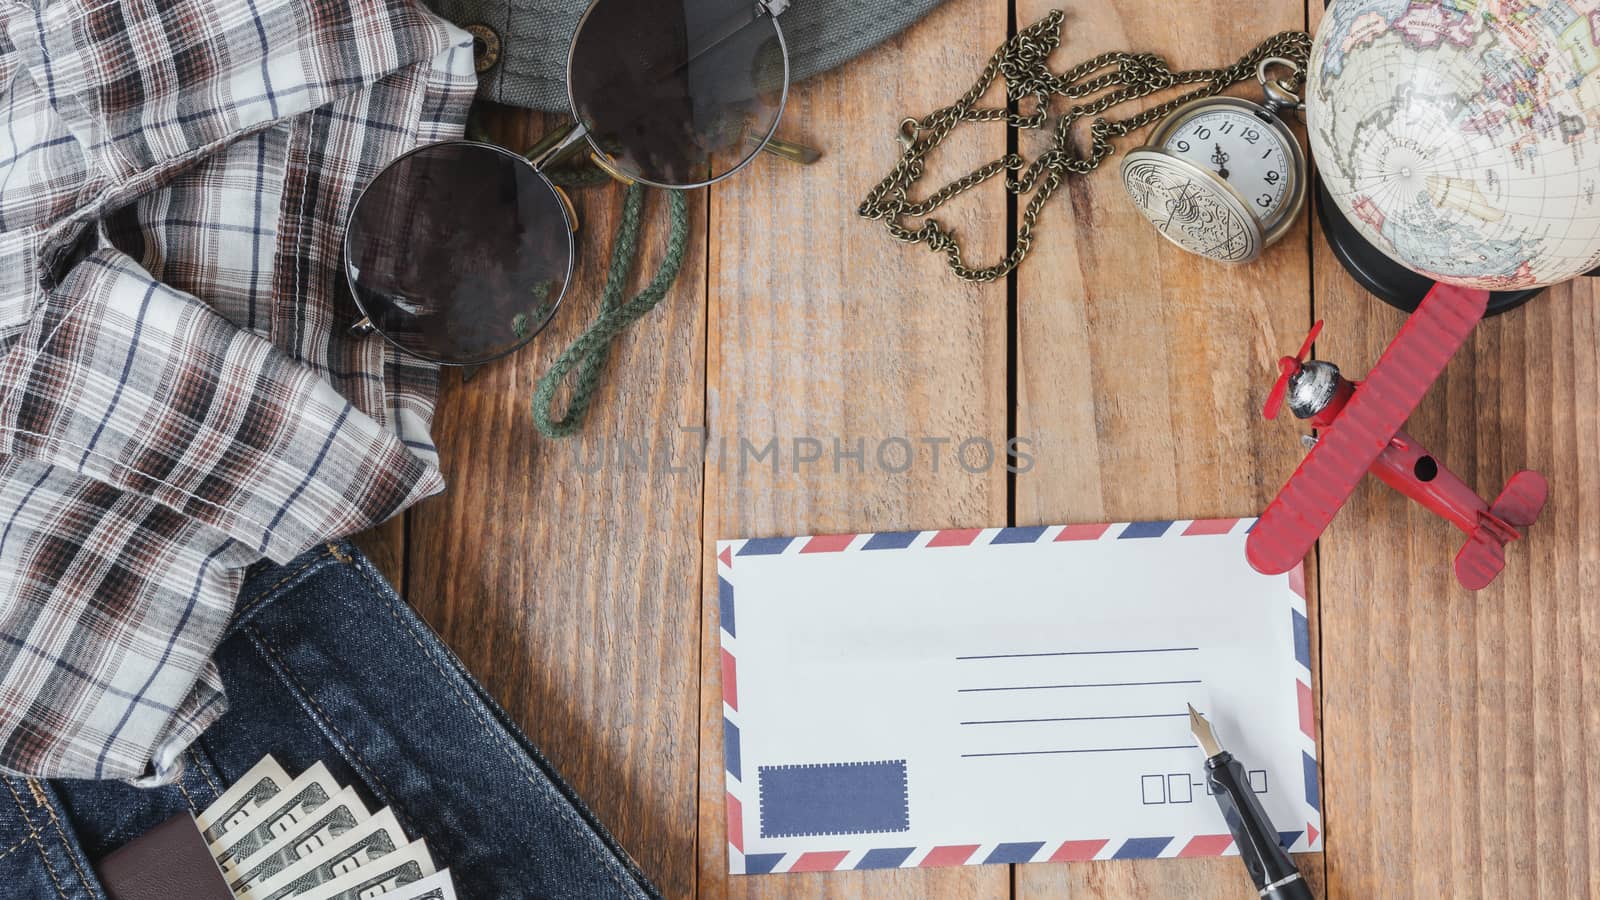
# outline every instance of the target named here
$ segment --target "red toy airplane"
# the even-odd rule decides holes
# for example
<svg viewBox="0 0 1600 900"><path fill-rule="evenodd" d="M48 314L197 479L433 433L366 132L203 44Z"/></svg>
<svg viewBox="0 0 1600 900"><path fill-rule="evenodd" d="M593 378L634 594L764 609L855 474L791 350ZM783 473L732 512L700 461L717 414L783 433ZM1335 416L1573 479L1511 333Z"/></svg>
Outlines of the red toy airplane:
<svg viewBox="0 0 1600 900"><path fill-rule="evenodd" d="M1504 544L1521 537L1517 529L1533 524L1547 500L1546 480L1533 470L1515 473L1492 504L1487 503L1401 428L1409 415L1484 314L1489 294L1440 284L1429 292L1362 383L1348 380L1330 363L1305 360L1323 322L1317 321L1297 355L1279 360L1280 376L1269 395L1264 413L1271 420L1287 396L1290 410L1323 431L1302 463L1261 517L1247 538L1247 557L1252 567L1265 574L1281 574L1299 565L1367 471L1444 518L1469 535L1455 559L1456 578L1470 591L1484 588L1504 569Z"/></svg>

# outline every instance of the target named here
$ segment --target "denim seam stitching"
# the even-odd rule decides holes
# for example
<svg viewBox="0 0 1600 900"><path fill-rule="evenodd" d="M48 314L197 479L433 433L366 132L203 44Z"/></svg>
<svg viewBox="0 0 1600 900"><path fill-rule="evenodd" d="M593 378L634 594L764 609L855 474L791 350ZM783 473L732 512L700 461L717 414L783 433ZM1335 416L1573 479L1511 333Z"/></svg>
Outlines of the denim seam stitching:
<svg viewBox="0 0 1600 900"><path fill-rule="evenodd" d="M219 797L222 792L217 785L201 762L198 752L192 744L188 749L188 751L194 764L194 770L198 772L213 792L214 798Z"/></svg>
<svg viewBox="0 0 1600 900"><path fill-rule="evenodd" d="M32 811L28 810L25 804L21 802L21 795L15 790L15 782L19 780L25 782L31 779L21 778L8 778L0 778L0 780L5 782L8 789L16 799L16 804L26 825L33 826L38 815L38 811L43 808L43 804L37 804Z"/></svg>
<svg viewBox="0 0 1600 900"><path fill-rule="evenodd" d="M63 900L69 899L45 852L43 844L36 829L28 818L20 797L11 783L7 781L6 786L23 818L24 827L28 830L31 839L57 891L57 896Z"/></svg>
<svg viewBox="0 0 1600 900"><path fill-rule="evenodd" d="M0 851L0 860L5 858L28 843L29 839L26 835L17 842L11 846Z"/></svg>
<svg viewBox="0 0 1600 900"><path fill-rule="evenodd" d="M198 814L199 810L189 793L180 780L173 783L185 800L186 803L192 813Z"/></svg>
<svg viewBox="0 0 1600 900"><path fill-rule="evenodd" d="M237 607L234 615L236 619L242 619L256 607L265 598L274 593L311 567L326 558L319 554L282 578L279 582L267 588Z"/></svg>
<svg viewBox="0 0 1600 900"><path fill-rule="evenodd" d="M536 788L541 786L528 772L526 761L513 750L503 732L492 727L484 718L480 711L474 708L461 693L460 689L444 670L439 662L418 637L414 628L410 626L399 616L394 596L378 589L370 576L361 566L355 568L377 595L387 601L391 615L401 627L409 633L418 648L439 673L444 682L449 685L464 708L477 719L484 732L496 738L496 742L521 773L526 781ZM614 885L625 894L637 893L637 885L627 885L609 865L605 872ZM563 815L569 822L573 819L572 811L566 807L566 798L562 797ZM588 822L577 822L583 829L588 830Z"/></svg>
<svg viewBox="0 0 1600 900"><path fill-rule="evenodd" d="M72 846L60 821L56 815L53 806L47 802L44 808L62 842L63 849L79 878L82 886L89 891L89 880L78 860L78 854L74 852Z"/></svg>
<svg viewBox="0 0 1600 900"><path fill-rule="evenodd" d="M381 788L386 796L382 797L386 806L395 807L394 799L397 795L381 778L327 713L302 685L295 679L281 655L269 644L255 624L246 624L246 628L258 646L270 656L277 665L279 677L302 698L313 707L320 718L336 735L340 743L369 778ZM396 815L403 820L410 821L403 811L396 808Z"/></svg>

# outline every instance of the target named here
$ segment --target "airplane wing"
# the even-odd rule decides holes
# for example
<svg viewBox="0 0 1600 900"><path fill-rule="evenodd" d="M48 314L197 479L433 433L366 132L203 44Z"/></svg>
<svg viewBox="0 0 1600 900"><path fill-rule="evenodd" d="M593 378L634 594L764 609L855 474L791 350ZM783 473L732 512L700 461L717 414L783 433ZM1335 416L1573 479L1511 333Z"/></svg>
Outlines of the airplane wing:
<svg viewBox="0 0 1600 900"><path fill-rule="evenodd" d="M1247 559L1256 570L1269 575L1287 572L1302 562L1324 530L1480 320L1486 309L1489 293L1440 284L1431 290L1411 315L1329 429L1322 436L1255 525L1247 540Z"/></svg>

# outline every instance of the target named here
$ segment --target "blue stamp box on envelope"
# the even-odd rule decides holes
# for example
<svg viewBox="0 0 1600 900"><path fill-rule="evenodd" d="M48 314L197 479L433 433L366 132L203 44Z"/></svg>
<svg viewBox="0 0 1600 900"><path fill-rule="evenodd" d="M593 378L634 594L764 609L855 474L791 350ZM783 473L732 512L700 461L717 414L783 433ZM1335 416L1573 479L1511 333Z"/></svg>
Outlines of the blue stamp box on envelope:
<svg viewBox="0 0 1600 900"><path fill-rule="evenodd" d="M893 832L910 830L905 760L768 766L759 767L759 786L762 814L761 837L785 837Z"/></svg>

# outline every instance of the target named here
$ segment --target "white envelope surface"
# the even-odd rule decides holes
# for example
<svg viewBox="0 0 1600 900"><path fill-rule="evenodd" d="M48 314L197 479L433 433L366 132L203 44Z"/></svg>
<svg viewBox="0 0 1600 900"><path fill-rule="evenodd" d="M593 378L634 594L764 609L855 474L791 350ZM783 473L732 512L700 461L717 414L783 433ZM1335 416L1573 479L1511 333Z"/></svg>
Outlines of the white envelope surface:
<svg viewBox="0 0 1600 900"><path fill-rule="evenodd" d="M1205 784L1203 758L1189 730L1186 703L1208 716L1224 746L1239 758L1286 845L1297 852L1321 848L1308 632L1302 575L1260 576L1245 561L1244 542L1253 518L725 540L718 547L729 856L734 873L1235 854L1227 827Z"/></svg>

